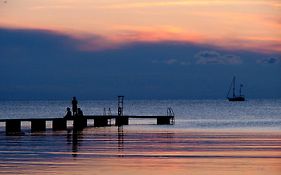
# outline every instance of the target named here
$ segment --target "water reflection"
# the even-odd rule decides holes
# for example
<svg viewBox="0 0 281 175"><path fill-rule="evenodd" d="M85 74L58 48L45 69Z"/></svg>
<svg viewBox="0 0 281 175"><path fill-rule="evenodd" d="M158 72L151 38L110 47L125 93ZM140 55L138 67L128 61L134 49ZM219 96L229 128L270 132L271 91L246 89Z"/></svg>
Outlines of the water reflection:
<svg viewBox="0 0 281 175"><path fill-rule="evenodd" d="M124 155L123 156L124 142L124 135L123 126L118 126L118 151L120 152L119 157L123 157Z"/></svg>
<svg viewBox="0 0 281 175"><path fill-rule="evenodd" d="M61 131L32 134L24 136L12 136L0 135L0 174L103 174L133 174L137 175L150 174L186 174L186 172L196 175L207 174L248 174L259 175L264 174L279 175L281 171L280 167L281 157L281 136L279 132L236 132L186 131L173 132L164 129L156 131L142 129L138 129L128 126L115 127L87 128L82 131L69 130L67 131Z"/></svg>
<svg viewBox="0 0 281 175"><path fill-rule="evenodd" d="M81 147L81 143L83 140L83 131L81 130L68 130L67 133L67 143L72 145L72 155L73 157L77 157L78 155L78 150L80 145Z"/></svg>

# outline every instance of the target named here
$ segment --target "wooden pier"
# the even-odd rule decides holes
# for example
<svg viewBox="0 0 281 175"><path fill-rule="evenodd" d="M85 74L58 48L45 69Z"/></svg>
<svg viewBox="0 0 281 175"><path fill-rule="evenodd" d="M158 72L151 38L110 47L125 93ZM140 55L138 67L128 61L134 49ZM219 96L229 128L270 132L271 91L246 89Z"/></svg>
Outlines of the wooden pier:
<svg viewBox="0 0 281 175"><path fill-rule="evenodd" d="M157 125L167 125L174 124L174 115L152 116L131 116L121 115L123 116L117 115L87 115L83 116L78 116L70 118L40 118L34 119L36 118L18 119L0 119L0 123L5 123L5 130L7 134L20 133L21 131L21 123L24 122L31 122L31 132L36 132L45 131L46 129L46 122L48 121L52 122L52 129L55 130L66 130L67 128L67 121L73 121L73 129L78 129L76 130L82 129L87 127L88 120L93 120L94 122L94 127L116 126L129 125L129 120L134 119L156 119L157 121Z"/></svg>
<svg viewBox="0 0 281 175"><path fill-rule="evenodd" d="M123 104L124 96L118 96L118 106L117 115L111 115L106 115L106 110L104 115L83 115L83 113L79 114L78 112L80 108L79 107L75 114L71 114L69 106L67 109L70 114L65 117L61 118L38 118L16 119L0 119L0 123L5 123L5 128L6 134L12 134L21 133L21 122L31 122L31 132L39 132L46 131L46 122L52 122L52 130L66 130L67 128L68 121L73 121L73 127L72 125L73 130L80 130L88 126L88 120L94 120L94 127L116 126L129 125L129 120L134 119L157 119L157 125L167 125L174 124L174 113L171 107L167 107L167 115L159 116L147 116L127 115L123 115ZM73 97L73 100L75 100L75 104L72 100L72 105L76 105L77 109L77 102L76 97Z"/></svg>

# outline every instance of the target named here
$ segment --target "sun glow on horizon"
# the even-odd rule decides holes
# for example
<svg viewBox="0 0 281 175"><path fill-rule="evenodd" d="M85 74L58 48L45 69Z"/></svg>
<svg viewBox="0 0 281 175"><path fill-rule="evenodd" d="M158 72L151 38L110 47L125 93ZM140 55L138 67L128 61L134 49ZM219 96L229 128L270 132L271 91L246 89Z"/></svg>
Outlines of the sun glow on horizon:
<svg viewBox="0 0 281 175"><path fill-rule="evenodd" d="M208 0L169 0L163 1L157 0L153 1L143 0L136 1L120 0L99 1L83 0L79 1L67 0L51 0L47 1L25 0L19 1L10 1L0 4L0 26L5 27L39 29L44 29L63 32L78 38L83 38L89 41L96 36L102 37L106 43L101 43L102 47L106 45L117 45L135 42L151 42L172 41L187 42L212 45L229 49L250 50L266 52L281 52L281 2L274 0L235 0L218 0L214 1ZM84 48L91 49L91 42L87 42L90 44Z"/></svg>

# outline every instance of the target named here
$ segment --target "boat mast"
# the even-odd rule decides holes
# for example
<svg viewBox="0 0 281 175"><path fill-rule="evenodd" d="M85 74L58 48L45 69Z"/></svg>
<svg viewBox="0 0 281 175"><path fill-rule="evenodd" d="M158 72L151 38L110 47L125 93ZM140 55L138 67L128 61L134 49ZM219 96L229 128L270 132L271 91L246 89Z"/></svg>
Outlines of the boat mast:
<svg viewBox="0 0 281 175"><path fill-rule="evenodd" d="M239 91L241 97L242 95L242 90L243 84L240 84L240 90Z"/></svg>
<svg viewBox="0 0 281 175"><path fill-rule="evenodd" d="M233 97L235 97L235 75L233 78Z"/></svg>

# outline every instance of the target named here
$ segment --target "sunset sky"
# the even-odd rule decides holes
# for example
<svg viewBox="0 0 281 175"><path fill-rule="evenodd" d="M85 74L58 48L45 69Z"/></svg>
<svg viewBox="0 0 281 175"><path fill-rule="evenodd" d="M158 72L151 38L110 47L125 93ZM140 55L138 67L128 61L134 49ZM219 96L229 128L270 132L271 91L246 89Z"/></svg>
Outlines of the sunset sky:
<svg viewBox="0 0 281 175"><path fill-rule="evenodd" d="M221 74L224 68L227 76L207 86L215 88L216 84L225 83L226 78L230 80L232 74L248 75L247 81L252 79L247 72L259 69L260 78L271 79L268 88L264 87L260 90L274 92L269 97L274 96L281 83L280 76L281 50L281 0L275 0L146 0L52 0L0 0L0 46L2 66L8 69L1 75L6 85L1 87L3 91L9 93L22 91L24 88L29 89L24 77L17 77L19 82L15 81L10 81L13 76L9 67L14 68L18 62L14 60L13 65L7 61L21 57L38 60L24 63L34 63L47 55L53 59L53 64L59 64L55 58L80 59L89 59L88 63L82 64L96 66L95 60L100 59L105 61L98 66L103 68L114 63L116 59L124 58L124 70L142 60L144 70L149 62L152 72L146 72L149 78L144 78L143 72L139 74L135 72L128 71L126 75L120 75L120 79L128 80L128 75L135 76L131 80L137 84L141 82L144 90L147 84L151 85L150 78L161 79L161 83L168 81L163 75L167 74L173 76L166 72L167 67L152 67L162 63L168 66L176 66L176 62L179 67L194 65L200 70L197 78L193 77L195 71L190 70L174 73L176 78L185 74L192 79L200 79L203 83L208 74L208 69L212 69L213 73ZM107 78L111 78L121 72L117 69L110 72ZM89 79L94 72L83 73L82 80ZM275 69L266 67L258 68L261 63L271 64ZM101 70L99 74L104 77L97 77L96 81L104 79L105 74ZM197 67L209 63L213 64L205 69ZM164 89L163 85L157 83L155 90ZM230 72L229 65L236 65L239 69L234 68ZM33 68L29 68L32 76L36 72ZM105 83L103 86L115 86L116 82L109 85ZM37 76L31 84L39 81ZM181 81L173 77L173 82ZM259 86L257 81L251 86ZM24 50L24 52L13 52L16 50ZM142 93L151 92L150 88ZM154 71L163 72L156 75ZM183 85L182 90L189 86ZM219 98L215 92L214 98ZM68 49L76 54L67 52ZM49 70L45 70L46 77ZM14 87L14 91L7 87ZM218 68L214 68L213 62ZM140 90L134 90L135 94ZM50 75L47 79L52 79ZM252 72L253 76L257 74Z"/></svg>
<svg viewBox="0 0 281 175"><path fill-rule="evenodd" d="M91 40L92 37L97 35L103 37L106 43L101 43L101 45L108 44L122 44L130 42L141 41L157 42L158 41L178 41L207 44L218 46L231 49L248 49L268 52L277 51L281 52L281 1L277 0L152 0L109 0L105 1L97 0L50 0L46 1L40 0L11 0L5 1L1 0L0 12L1 16L0 21L0 26L3 27L37 29L45 29L64 33L87 40L87 49L96 49L89 44L96 42Z"/></svg>

